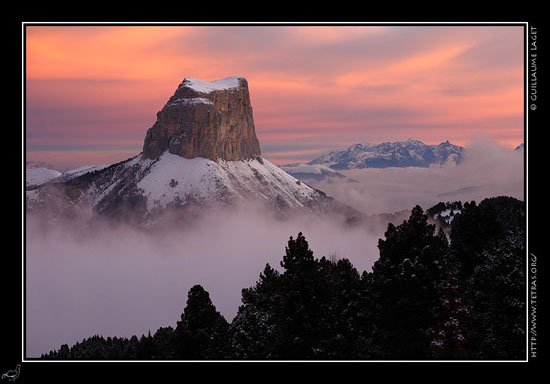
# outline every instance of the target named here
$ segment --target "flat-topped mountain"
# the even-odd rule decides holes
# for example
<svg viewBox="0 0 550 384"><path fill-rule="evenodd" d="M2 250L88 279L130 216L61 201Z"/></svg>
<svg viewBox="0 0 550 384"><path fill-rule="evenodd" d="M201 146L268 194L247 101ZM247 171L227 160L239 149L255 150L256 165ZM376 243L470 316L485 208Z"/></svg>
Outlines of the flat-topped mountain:
<svg viewBox="0 0 550 384"><path fill-rule="evenodd" d="M143 148L143 158L152 159L158 157L165 151L186 158L202 157L213 160L226 160L230 161L251 159L261 155L259 142L256 136L247 80L241 77L232 77L211 82L186 77L163 108L157 115L157 121L147 132Z"/></svg>
<svg viewBox="0 0 550 384"><path fill-rule="evenodd" d="M234 205L262 206L279 215L308 213L325 214L339 213L349 217L361 214L302 182L260 156L260 146L256 136L247 81L239 76L211 82L188 78L183 81L161 111L157 115L157 121L147 132L142 153L130 159L68 179L61 177L27 190L27 211L55 219L61 217L92 217L96 215L147 225L153 224L168 212L178 214L182 218L191 207L194 212Z"/></svg>

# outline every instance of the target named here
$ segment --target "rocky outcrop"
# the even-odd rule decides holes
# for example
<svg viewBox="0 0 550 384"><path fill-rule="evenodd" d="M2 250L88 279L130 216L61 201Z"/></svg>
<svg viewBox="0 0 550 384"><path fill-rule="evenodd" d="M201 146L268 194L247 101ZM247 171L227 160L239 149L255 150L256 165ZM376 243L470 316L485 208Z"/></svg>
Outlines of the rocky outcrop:
<svg viewBox="0 0 550 384"><path fill-rule="evenodd" d="M251 159L261 155L259 142L256 136L247 80L241 77L231 77L229 78L210 82L189 78L184 79L174 94L163 108L157 115L157 121L147 132L144 144L142 156L146 159L152 159L157 157L167 150L171 153L186 158L202 157L213 160L221 159L230 161Z"/></svg>
<svg viewBox="0 0 550 384"><path fill-rule="evenodd" d="M300 181L261 157L259 142L256 137L247 82L244 78L234 77L212 82L186 78L180 85L172 97L157 115L157 121L147 132L142 154L110 166L97 168L70 178L62 177L28 189L26 193L26 210L38 218L44 218L46 222L77 218L92 223L106 218L149 228L156 226L191 225L201 213L245 205L248 209L261 207L281 218L306 214L351 217L361 215L357 211L338 202L321 192Z"/></svg>

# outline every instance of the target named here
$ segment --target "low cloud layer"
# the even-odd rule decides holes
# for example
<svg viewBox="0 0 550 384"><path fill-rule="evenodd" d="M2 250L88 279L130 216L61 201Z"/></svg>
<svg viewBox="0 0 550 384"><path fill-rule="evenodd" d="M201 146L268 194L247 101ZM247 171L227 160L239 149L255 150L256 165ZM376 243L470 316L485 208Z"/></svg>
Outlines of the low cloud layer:
<svg viewBox="0 0 550 384"><path fill-rule="evenodd" d="M523 151L513 151L488 141L479 141L467 148L464 162L459 166L450 165L442 167L415 168L360 169L341 172L357 181L357 183L318 183L313 185L345 203L368 214L394 212L410 208L417 204L426 209L440 201L471 200L480 201L487 197L503 195L524 199L524 170Z"/></svg>
<svg viewBox="0 0 550 384"><path fill-rule="evenodd" d="M195 284L201 284L208 290L215 305L228 321L232 320L240 303L242 288L253 286L267 262L278 269L289 236L303 231L316 257L335 255L340 258L349 258L360 271L370 269L378 257L377 240L384 234L385 225L370 225L372 233L363 228L345 228L335 223L305 218L280 221L267 214L258 213L250 207L237 212L213 214L183 230L175 228L156 232L122 228L67 229L64 225L42 227L30 220L27 225L26 284L27 309L26 340L28 357L36 357L65 343L72 344L95 333L107 336L127 336L152 332L162 326L174 326L185 306L187 291ZM456 167L372 169L346 171L357 183L340 182L316 186L344 202L369 214L398 211L412 208L417 203L426 209L439 201L472 200L479 201L486 197L504 195L523 199L523 153L502 148L487 142L481 142L468 149L464 163Z"/></svg>
<svg viewBox="0 0 550 384"><path fill-rule="evenodd" d="M374 235L361 228L345 229L335 224L310 220L280 221L243 210L236 214L217 214L197 223L194 229L183 231L174 229L168 232L152 233L125 228L113 229L102 228L84 232L67 230L64 226L46 231L29 221L27 235L27 309L26 340L28 357L36 357L65 343L72 344L94 334L109 336L127 336L152 332L162 326L174 326L185 306L187 291L195 284L202 284L209 292L216 307L230 322L235 315L241 300L241 290L254 284L267 262L278 269L289 236L303 231L316 257L326 256L347 257L359 270L369 270L378 257L377 240L383 229Z"/></svg>

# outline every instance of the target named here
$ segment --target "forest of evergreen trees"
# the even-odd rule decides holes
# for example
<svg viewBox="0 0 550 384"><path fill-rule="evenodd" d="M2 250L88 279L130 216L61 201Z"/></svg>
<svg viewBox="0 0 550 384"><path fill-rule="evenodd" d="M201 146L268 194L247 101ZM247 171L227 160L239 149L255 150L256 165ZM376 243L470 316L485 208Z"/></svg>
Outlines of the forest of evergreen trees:
<svg viewBox="0 0 550 384"><path fill-rule="evenodd" d="M316 259L302 233L289 239L279 272L267 264L255 286L242 290L242 304L231 324L217 311L208 294L200 285L193 286L188 293L187 304L176 327L159 328L153 335L125 338L93 336L72 346L62 345L60 349L43 355L43 359L164 359L190 360L205 359L508 359L525 359L525 203L510 197L484 199L478 206L475 202L455 205L461 212L455 216L448 234L430 224L428 217L418 205L413 209L409 219L397 226L389 223L384 240L379 239L380 258L375 263L371 272L358 273L349 260Z"/></svg>

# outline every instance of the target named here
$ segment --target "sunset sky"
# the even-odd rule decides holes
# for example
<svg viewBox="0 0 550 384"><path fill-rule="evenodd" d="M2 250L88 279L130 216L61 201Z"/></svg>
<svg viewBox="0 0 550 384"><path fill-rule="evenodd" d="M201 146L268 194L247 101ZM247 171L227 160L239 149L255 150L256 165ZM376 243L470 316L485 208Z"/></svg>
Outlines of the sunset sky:
<svg viewBox="0 0 550 384"><path fill-rule="evenodd" d="M447 139L456 144L467 145L478 138L490 139L511 148L523 142L523 27L307 26L264 26L244 27L218 26L66 27L28 26L26 30L26 138L27 160L44 161L60 168L91 164L104 164L123 160L141 151L146 131L154 122L158 112L186 76L211 80L237 75L248 78L257 133L264 157L278 164L310 160L321 153L356 143L416 139L435 144Z"/></svg>

